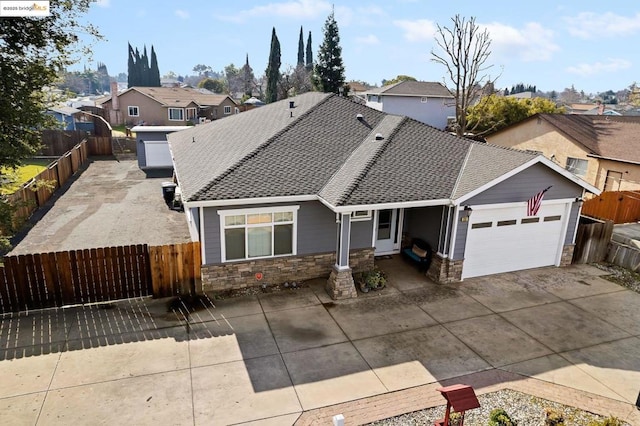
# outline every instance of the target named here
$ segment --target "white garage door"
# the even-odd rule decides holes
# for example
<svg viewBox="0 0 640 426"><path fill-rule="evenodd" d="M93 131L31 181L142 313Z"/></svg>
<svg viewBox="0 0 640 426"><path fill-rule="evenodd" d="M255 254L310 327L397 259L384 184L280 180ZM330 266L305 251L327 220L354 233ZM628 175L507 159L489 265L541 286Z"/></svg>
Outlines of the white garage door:
<svg viewBox="0 0 640 426"><path fill-rule="evenodd" d="M462 278L467 278L552 265L557 264L564 240L563 233L567 219L566 204L542 205L536 217L526 217L526 206L504 208L474 209L470 215L463 267Z"/></svg>
<svg viewBox="0 0 640 426"><path fill-rule="evenodd" d="M144 141L146 163L146 167L152 168L153 167L172 167L172 158L167 141Z"/></svg>

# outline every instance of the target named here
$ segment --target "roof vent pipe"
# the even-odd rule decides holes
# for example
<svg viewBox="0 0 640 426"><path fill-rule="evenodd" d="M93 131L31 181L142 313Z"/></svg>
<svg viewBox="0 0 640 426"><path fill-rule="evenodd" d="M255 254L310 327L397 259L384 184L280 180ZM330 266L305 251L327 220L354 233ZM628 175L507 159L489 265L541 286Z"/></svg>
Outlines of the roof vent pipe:
<svg viewBox="0 0 640 426"><path fill-rule="evenodd" d="M376 133L375 138L375 140L382 140L384 139L382 134L380 133Z"/></svg>
<svg viewBox="0 0 640 426"><path fill-rule="evenodd" d="M294 107L295 109L295 102L293 101L289 101L289 108L293 109Z"/></svg>
<svg viewBox="0 0 640 426"><path fill-rule="evenodd" d="M358 113L356 116L357 120L362 121L364 118L362 114Z"/></svg>

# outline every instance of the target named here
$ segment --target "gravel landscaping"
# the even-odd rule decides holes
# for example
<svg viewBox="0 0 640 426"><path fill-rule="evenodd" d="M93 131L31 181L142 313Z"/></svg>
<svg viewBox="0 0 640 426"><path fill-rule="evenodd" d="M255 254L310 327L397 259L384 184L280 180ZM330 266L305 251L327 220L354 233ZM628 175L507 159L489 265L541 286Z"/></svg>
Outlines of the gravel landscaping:
<svg viewBox="0 0 640 426"><path fill-rule="evenodd" d="M546 410L562 414L565 426L586 426L593 422L603 422L606 418L589 412L508 389L477 396L482 407L466 412L464 422L465 426L484 426L489 424L489 416L492 409L499 408L505 410L517 426L545 426ZM444 419L445 405L423 410L375 422L370 424L374 426L400 426L415 425L433 426L435 420ZM609 423L610 426L620 425L621 426L629 424L621 421L620 423Z"/></svg>

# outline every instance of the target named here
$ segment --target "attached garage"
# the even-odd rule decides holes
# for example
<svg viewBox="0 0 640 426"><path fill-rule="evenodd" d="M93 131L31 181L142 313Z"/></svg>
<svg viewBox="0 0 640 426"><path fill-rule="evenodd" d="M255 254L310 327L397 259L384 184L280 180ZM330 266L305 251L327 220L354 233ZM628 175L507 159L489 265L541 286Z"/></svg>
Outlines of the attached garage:
<svg viewBox="0 0 640 426"><path fill-rule="evenodd" d="M497 205L475 206L469 217L469 222L462 274L462 279L474 277L559 264L565 237L571 204L562 203L543 204L535 217L527 217L526 206L504 207Z"/></svg>
<svg viewBox="0 0 640 426"><path fill-rule="evenodd" d="M148 169L173 168L173 160L167 140L167 134L189 128L191 126L136 126L131 129L136 136L137 144L137 152L138 166L142 169Z"/></svg>

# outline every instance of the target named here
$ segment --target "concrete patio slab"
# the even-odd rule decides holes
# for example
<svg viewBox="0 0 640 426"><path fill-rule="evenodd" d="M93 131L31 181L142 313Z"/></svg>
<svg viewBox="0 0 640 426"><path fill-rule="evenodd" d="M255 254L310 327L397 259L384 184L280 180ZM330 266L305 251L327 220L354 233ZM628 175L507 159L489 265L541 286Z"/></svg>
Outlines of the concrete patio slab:
<svg viewBox="0 0 640 426"><path fill-rule="evenodd" d="M438 285L426 277L425 273L421 273L414 265L397 258L383 258L376 260L376 264L380 269L386 273L389 286L393 287L402 292L413 289L418 289L430 285L435 286Z"/></svg>
<svg viewBox="0 0 640 426"><path fill-rule="evenodd" d="M5 425L32 425L36 424L46 393L45 391L31 394L7 398L0 398L0 424Z"/></svg>
<svg viewBox="0 0 640 426"><path fill-rule="evenodd" d="M560 302L505 313L501 314L504 318L543 344L557 352L562 352L629 337L629 333L602 320L579 308L567 302Z"/></svg>
<svg viewBox="0 0 640 426"><path fill-rule="evenodd" d="M94 340L90 339L70 341L67 350L60 355L60 359L51 385L53 389L152 374L162 372L184 369L189 367L189 358L188 343L185 332L182 328L169 329L172 333L156 331L148 331L144 336L140 333L124 334L121 340L114 341Z"/></svg>
<svg viewBox="0 0 640 426"><path fill-rule="evenodd" d="M299 308L304 307L318 305L321 303L320 301L313 291L309 288L300 288L284 290L276 293L266 294L262 294L258 296L261 305L264 312L272 312L287 309Z"/></svg>
<svg viewBox="0 0 640 426"><path fill-rule="evenodd" d="M571 300L570 302L582 309L595 315L609 323L621 328L633 335L640 335L640 298L640 294L634 292L629 290L624 290L616 292L585 298Z"/></svg>
<svg viewBox="0 0 640 426"><path fill-rule="evenodd" d="M193 424L191 383L189 370L185 370L105 382L52 391L47 394L38 423L39 425L82 424L97 424L150 425L159 424Z"/></svg>
<svg viewBox="0 0 640 426"><path fill-rule="evenodd" d="M263 419L284 415L299 414L302 410L288 374L281 357L277 355L203 367L193 369L193 407L195 414L195 424L209 425L214 424L226 425Z"/></svg>
<svg viewBox="0 0 640 426"><path fill-rule="evenodd" d="M441 325L370 338L352 342L388 390L396 390L433 382L474 372L489 368L489 365Z"/></svg>
<svg viewBox="0 0 640 426"><path fill-rule="evenodd" d="M60 355L59 353L52 353L43 355L20 358L6 359L0 362L0 375L2 383L0 387L0 398L10 397L44 391L48 389L55 371Z"/></svg>
<svg viewBox="0 0 640 426"><path fill-rule="evenodd" d="M607 293L624 291L624 288L608 280L599 276L590 275L574 276L573 279L565 278L567 279L550 280L546 282L537 283L540 287L560 298L566 300L590 296Z"/></svg>
<svg viewBox="0 0 640 426"><path fill-rule="evenodd" d="M579 367L583 371L602 383L607 383L617 394L621 395L624 401L631 403L635 403L640 395L640 338L634 337L576 350L561 355Z"/></svg>
<svg viewBox="0 0 640 426"><path fill-rule="evenodd" d="M24 348L36 346L57 346L56 343L64 343L67 339L67 333L76 320L73 312L69 310L59 309L44 310L32 312L30 315L20 314L13 316L7 316L0 321L0 350L16 348Z"/></svg>
<svg viewBox="0 0 640 426"><path fill-rule="evenodd" d="M353 400L382 393L388 391L351 343L338 344L284 354L283 357L303 409L305 410L333 404L344 401Z"/></svg>
<svg viewBox="0 0 640 426"><path fill-rule="evenodd" d="M485 315L492 314L492 311L462 292L459 286L434 285L415 289L404 292L405 296L439 322L444 323Z"/></svg>
<svg viewBox="0 0 640 426"><path fill-rule="evenodd" d="M610 388L586 372L580 367L575 365L567 360L563 356L556 354L533 359L502 367L502 369L529 377L533 377L547 382L565 386L613 399L622 400L621 396Z"/></svg>
<svg viewBox="0 0 640 426"><path fill-rule="evenodd" d="M430 326L436 324L435 320L417 306L411 303L410 299L405 296L392 294L385 296L362 298L356 301L350 300L334 304L328 309L331 315L351 340L356 340L385 334Z"/></svg>
<svg viewBox="0 0 640 426"><path fill-rule="evenodd" d="M258 420L242 423L235 424L237 426L287 426L294 425L296 421L300 416L299 412L295 414L292 414L279 416Z"/></svg>
<svg viewBox="0 0 640 426"><path fill-rule="evenodd" d="M279 349L281 353L285 353L343 342L348 341L345 335L323 306L311 306L307 307L287 310L285 315L281 312L270 312L265 314Z"/></svg>
<svg viewBox="0 0 640 426"><path fill-rule="evenodd" d="M227 318L221 320L195 324L190 327L189 341L190 349L190 360L193 367L217 364L278 354L278 348L270 330L266 319L263 314L256 314L239 317Z"/></svg>
<svg viewBox="0 0 640 426"><path fill-rule="evenodd" d="M447 329L477 353L492 366L497 367L551 354L551 350L521 330L514 326L498 315L494 315L478 317L446 324Z"/></svg>
<svg viewBox="0 0 640 426"><path fill-rule="evenodd" d="M241 316L256 314L262 314L262 309L257 296L243 296L226 299L213 299L213 306L209 311L199 312L202 321L213 320L220 318L231 318ZM209 314L209 319L205 316Z"/></svg>
<svg viewBox="0 0 640 426"><path fill-rule="evenodd" d="M498 313L556 302L560 299L550 293L534 286L517 285L511 280L507 274L468 279L460 286L463 292L494 312ZM528 271L522 271L524 275Z"/></svg>

